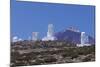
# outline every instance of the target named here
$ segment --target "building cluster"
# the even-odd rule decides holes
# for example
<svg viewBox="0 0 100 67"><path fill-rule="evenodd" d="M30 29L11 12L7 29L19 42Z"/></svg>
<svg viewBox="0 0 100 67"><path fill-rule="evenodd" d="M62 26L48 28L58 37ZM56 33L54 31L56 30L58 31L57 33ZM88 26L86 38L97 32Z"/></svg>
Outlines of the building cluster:
<svg viewBox="0 0 100 67"><path fill-rule="evenodd" d="M58 39L54 36L54 28L53 24L49 24L48 27L47 35L42 38L41 40L44 41L53 41ZM81 32L81 38L80 39L81 43L76 45L80 47L81 46L89 46L91 44L88 44L89 40L88 41L88 37L85 32ZM32 32L32 37L29 37L29 40L37 41L38 40L38 36L39 32ZM22 39L17 37L13 37L12 41L14 42L21 41L22 41ZM74 30L74 31L79 32L79 30L75 29L75 30L73 28L73 27L69 28L68 29L73 31Z"/></svg>
<svg viewBox="0 0 100 67"><path fill-rule="evenodd" d="M52 40L50 41L56 40L56 37L54 37L54 28L53 24L49 24L48 27L47 36L43 37L42 40L43 41L47 41ZM39 32L32 32L32 37L27 38L30 40L37 41L38 40L38 36ZM13 37L12 40L13 42L22 41L22 39L17 37L18 36Z"/></svg>

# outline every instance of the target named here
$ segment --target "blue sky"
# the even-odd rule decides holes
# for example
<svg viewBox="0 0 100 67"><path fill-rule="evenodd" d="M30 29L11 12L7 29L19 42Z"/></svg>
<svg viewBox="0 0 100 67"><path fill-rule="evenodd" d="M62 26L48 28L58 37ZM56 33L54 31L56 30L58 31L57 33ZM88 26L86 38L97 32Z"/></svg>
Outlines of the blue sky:
<svg viewBox="0 0 100 67"><path fill-rule="evenodd" d="M55 4L47 3L31 2L16 2L15 0L11 0L11 36L17 36L23 39L28 39L28 37L32 35L30 34L35 31L38 32L39 32L39 38L41 38L45 36L46 36L47 28L48 24L53 24L54 26L55 33L56 32L58 32L63 30L69 27L69 26L73 26L79 28L80 31L83 31L87 33L87 34L92 36L93 37L94 37L95 31L94 32L95 24L95 7L93 6L85 6L79 5L63 4Z"/></svg>

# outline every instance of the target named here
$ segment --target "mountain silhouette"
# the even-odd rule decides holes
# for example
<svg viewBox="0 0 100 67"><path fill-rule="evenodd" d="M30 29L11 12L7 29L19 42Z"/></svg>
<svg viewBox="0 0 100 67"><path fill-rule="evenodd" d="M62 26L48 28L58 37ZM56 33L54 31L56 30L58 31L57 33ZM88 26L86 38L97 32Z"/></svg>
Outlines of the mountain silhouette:
<svg viewBox="0 0 100 67"><path fill-rule="evenodd" d="M58 32L57 31L54 35L57 39L58 40L59 40L62 41L60 40L65 41L69 41L76 44L80 44L81 42L81 32L77 30L71 29L65 29L65 30ZM92 37L86 34L88 37L88 44L95 44L95 39Z"/></svg>

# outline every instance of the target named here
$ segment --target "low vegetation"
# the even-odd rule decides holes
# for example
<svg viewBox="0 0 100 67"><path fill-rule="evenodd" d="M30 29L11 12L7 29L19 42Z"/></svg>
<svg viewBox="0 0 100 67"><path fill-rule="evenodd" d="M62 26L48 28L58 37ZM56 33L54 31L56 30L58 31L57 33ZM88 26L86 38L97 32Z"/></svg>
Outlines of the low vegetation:
<svg viewBox="0 0 100 67"><path fill-rule="evenodd" d="M82 62L95 61L95 46L93 45L91 46L77 47L76 44L70 42L62 41L35 41L37 42L29 41L23 41L19 42L11 43L11 67L22 66L34 65L49 64L65 63L69 63Z"/></svg>

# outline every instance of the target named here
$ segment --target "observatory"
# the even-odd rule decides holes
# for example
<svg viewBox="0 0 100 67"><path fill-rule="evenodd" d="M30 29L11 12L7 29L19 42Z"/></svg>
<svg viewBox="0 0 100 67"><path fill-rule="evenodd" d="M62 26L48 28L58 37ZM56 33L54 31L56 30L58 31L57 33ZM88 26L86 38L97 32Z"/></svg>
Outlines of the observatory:
<svg viewBox="0 0 100 67"><path fill-rule="evenodd" d="M24 41L22 39L17 37L18 36L14 36L11 40L13 42Z"/></svg>
<svg viewBox="0 0 100 67"><path fill-rule="evenodd" d="M37 41L38 39L38 32L32 32L32 39L33 41Z"/></svg>
<svg viewBox="0 0 100 67"><path fill-rule="evenodd" d="M88 36L84 33L86 32L81 32L81 44L88 44Z"/></svg>
<svg viewBox="0 0 100 67"><path fill-rule="evenodd" d="M53 24L49 24L48 27L47 37L52 37L54 32L53 28Z"/></svg>
<svg viewBox="0 0 100 67"><path fill-rule="evenodd" d="M81 47L84 46L90 46L92 44L89 44L89 40L88 37L85 32L81 32L81 44L77 44L77 46Z"/></svg>
<svg viewBox="0 0 100 67"><path fill-rule="evenodd" d="M48 30L47 35L46 37L42 38L42 41L47 41L51 40L52 41L57 39L52 35L54 35L54 31L53 24L49 24L48 26Z"/></svg>

